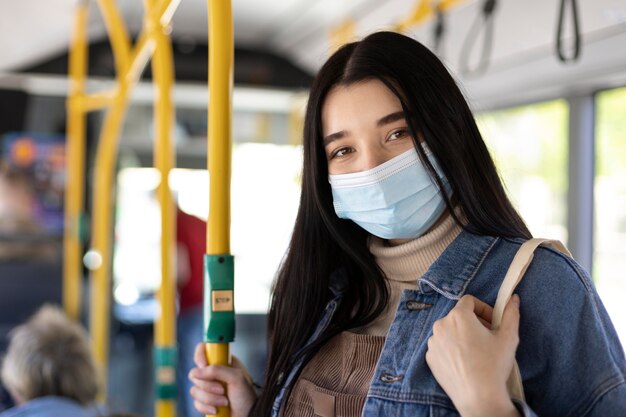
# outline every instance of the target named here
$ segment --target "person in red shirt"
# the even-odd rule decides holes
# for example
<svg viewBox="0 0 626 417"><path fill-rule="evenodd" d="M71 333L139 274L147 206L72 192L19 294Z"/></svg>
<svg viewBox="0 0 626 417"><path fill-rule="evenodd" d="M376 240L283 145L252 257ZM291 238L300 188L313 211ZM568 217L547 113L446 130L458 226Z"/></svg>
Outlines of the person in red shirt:
<svg viewBox="0 0 626 417"><path fill-rule="evenodd" d="M178 415L182 417L195 417L200 415L193 406L193 401L189 392L192 386L187 376L188 372L194 367L193 356L195 345L202 334L203 316L202 310L203 302L203 259L206 252L206 222L177 208L176 220L177 234L177 274L179 294L179 310L177 323L178 363Z"/></svg>

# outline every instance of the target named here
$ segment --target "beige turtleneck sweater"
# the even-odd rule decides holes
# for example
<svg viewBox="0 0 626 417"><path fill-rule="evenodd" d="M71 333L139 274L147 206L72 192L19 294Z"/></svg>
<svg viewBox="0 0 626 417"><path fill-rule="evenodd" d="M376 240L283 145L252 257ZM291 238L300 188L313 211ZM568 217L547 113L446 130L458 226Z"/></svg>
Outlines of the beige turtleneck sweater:
<svg viewBox="0 0 626 417"><path fill-rule="evenodd" d="M282 417L360 417L370 383L373 376L377 362L384 345L386 334L395 314L403 289L415 289L419 279L452 241L457 237L462 229L449 214L443 221L426 234L414 240L395 246L389 246L386 241L373 237L370 241L370 250L386 276L389 289L389 302L387 308L379 318L365 327L342 332L323 346L307 364L295 384L281 412Z"/></svg>
<svg viewBox="0 0 626 417"><path fill-rule="evenodd" d="M458 235L462 229L454 220L450 214L437 226L426 234L418 238L396 246L390 246L387 241L374 236L370 238L370 252L374 255L376 262L386 275L389 292L389 301L383 314L367 326L359 329L353 329L354 332L378 336L385 336L393 320L403 289L416 289L418 279L424 274L447 247Z"/></svg>

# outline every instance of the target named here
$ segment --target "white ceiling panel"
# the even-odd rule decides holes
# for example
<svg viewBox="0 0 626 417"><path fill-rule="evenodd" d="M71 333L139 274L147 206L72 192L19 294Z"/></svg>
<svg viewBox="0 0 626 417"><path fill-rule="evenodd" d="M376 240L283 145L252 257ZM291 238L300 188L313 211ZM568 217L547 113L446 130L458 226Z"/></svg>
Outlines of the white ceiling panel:
<svg viewBox="0 0 626 417"><path fill-rule="evenodd" d="M626 55L626 47L607 49L613 39L620 39L626 31L626 0L578 0L583 38L582 58L570 68L556 61L554 48L559 0L500 0L496 9L494 41L489 72L481 79L460 79L468 86L472 86L473 91L490 91L480 83L497 84L499 77L510 77L509 85L517 84L521 80L532 80L535 75L530 69L548 74L551 81L567 83L568 76L558 77L561 70L565 75L576 71L579 80L588 71L598 73L597 65L618 67ZM356 20L356 35L361 36L376 30L387 29L413 9L417 0L233 0L236 43L241 46L262 48L286 56L305 69L315 72L330 52L329 32L349 18ZM30 65L66 50L71 36L72 16L76 0L0 0L0 72L6 72ZM457 74L459 54L470 27L481 7L483 0L466 0L446 14L447 31L444 39L442 59ZM181 0L173 25L173 36L205 44L207 33L207 0ZM117 0L131 32L137 33L142 23L142 2L138 0ZM91 1L90 35L92 39L100 39L106 36L103 23L94 1ZM432 45L433 20L410 30L410 34L427 45ZM614 75L619 72L619 68L609 70ZM476 54L481 46L479 38Z"/></svg>

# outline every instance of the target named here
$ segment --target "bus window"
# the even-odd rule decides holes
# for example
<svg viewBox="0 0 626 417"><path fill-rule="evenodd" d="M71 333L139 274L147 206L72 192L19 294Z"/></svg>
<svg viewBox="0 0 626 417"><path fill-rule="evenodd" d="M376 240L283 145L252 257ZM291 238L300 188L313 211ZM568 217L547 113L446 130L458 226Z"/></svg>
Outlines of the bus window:
<svg viewBox="0 0 626 417"><path fill-rule="evenodd" d="M233 146L231 209L231 232L232 252L235 257L235 270L238 278L235 296L236 309L237 313L265 314L269 306L270 287L289 242L299 202L302 146L296 145L283 145L251 143L240 143ZM159 209L154 193L159 180L159 173L153 168L123 168L118 175L118 202L114 264L114 292L117 303L124 305L130 305L155 292L160 284L160 251ZM179 207L187 213L206 220L208 213L208 171L199 169L173 169L169 179L171 188L177 196Z"/></svg>
<svg viewBox="0 0 626 417"><path fill-rule="evenodd" d="M551 101L480 114L477 118L478 125L495 161L510 198L523 217L534 236L552 238L567 242L566 218L567 176L567 129L568 106L564 100Z"/></svg>
<svg viewBox="0 0 626 417"><path fill-rule="evenodd" d="M623 271L626 270L626 88L620 88L599 93L596 97L597 102L596 125L596 167L595 190L595 223L593 265L593 276L599 292L623 344L626 344L626 312L623 301L626 296L626 282Z"/></svg>

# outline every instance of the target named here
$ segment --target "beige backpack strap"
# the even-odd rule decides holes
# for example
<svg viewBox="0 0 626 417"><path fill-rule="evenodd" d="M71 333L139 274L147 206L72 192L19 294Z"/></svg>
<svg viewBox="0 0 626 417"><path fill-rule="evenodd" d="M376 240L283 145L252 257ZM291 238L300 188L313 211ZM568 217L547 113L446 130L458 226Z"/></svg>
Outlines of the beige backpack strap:
<svg viewBox="0 0 626 417"><path fill-rule="evenodd" d="M560 241L535 238L527 241L520 247L514 258L500 287L494 308L492 319L492 329L496 330L500 327L505 307L513 294L516 287L524 275L534 256L534 252L537 247L543 243L549 244L554 248L571 257L570 253L564 245ZM521 376L517 363L515 361L513 369L506 384L511 397L525 402Z"/></svg>

